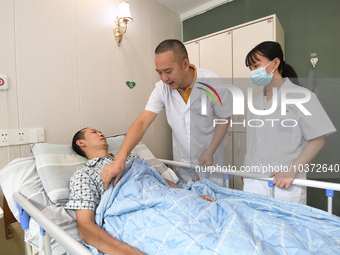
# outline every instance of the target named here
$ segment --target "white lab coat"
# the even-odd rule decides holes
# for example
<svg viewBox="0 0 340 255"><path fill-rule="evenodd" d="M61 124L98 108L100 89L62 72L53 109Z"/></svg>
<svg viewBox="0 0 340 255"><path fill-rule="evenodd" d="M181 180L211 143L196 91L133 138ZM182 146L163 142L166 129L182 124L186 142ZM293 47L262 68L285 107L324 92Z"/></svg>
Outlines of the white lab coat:
<svg viewBox="0 0 340 255"><path fill-rule="evenodd" d="M197 68L197 78L187 103L187 105L177 90L172 90L168 85L161 81L157 82L155 88L150 96L147 104L145 110L151 111L157 114L165 107L167 120L172 129L173 149L173 160L198 165L198 160L206 151L209 147L213 139L216 128L213 127L213 119L220 118L226 118L232 115L232 96L228 89L222 88L223 84L223 80L219 76L212 72ZM221 98L223 106L221 106L215 94L210 91L218 102L216 106L208 94L196 87L203 87L208 90L209 89L197 83L199 81L204 82L215 88ZM218 174L200 173L200 178L209 178L219 185L223 184L223 173ZM224 165L223 145L221 143L214 155L214 164ZM189 169L185 168L176 167L176 172L184 182L191 180ZM207 116L200 115L201 111L201 94L207 97L208 106L207 109ZM214 178L209 177L214 176Z"/></svg>
<svg viewBox="0 0 340 255"><path fill-rule="evenodd" d="M288 167L299 155L309 140L325 135L328 135L336 131L331 121L314 93L311 92L311 98L307 103L303 104L312 115L308 116L301 112L296 105L289 104L286 108L286 115L281 115L281 94L282 88L293 88L298 86L294 84L287 78L278 92L278 105L275 112L270 115L264 116L255 115L248 110L247 115L247 122L252 119L259 119L263 120L265 124L261 127L250 127L248 124L246 128L247 138L247 149L244 166L258 166L277 167L276 171L282 166ZM306 204L306 187L292 185L287 189L282 189L275 187L274 193L274 197L281 199ZM244 191L270 196L270 192L267 181L244 178ZM264 104L264 91L253 99L254 108L259 110L270 109L272 104L272 99L265 108ZM294 127L284 127L280 122L286 119L293 119L299 124ZM305 97L300 93L288 93L287 98L289 99ZM306 179L306 172L303 171L296 176L296 178ZM286 126L294 126L293 122L290 123L284 122ZM278 119L281 121L264 121L267 119ZM262 172L267 178L271 172L266 173ZM255 125L254 121L251 125Z"/></svg>

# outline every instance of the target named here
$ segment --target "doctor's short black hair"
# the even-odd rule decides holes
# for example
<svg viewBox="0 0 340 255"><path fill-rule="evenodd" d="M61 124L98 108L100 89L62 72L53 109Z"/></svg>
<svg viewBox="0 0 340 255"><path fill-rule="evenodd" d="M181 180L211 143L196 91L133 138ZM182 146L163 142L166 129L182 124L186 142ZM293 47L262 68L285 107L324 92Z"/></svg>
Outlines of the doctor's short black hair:
<svg viewBox="0 0 340 255"><path fill-rule="evenodd" d="M174 39L168 39L166 40L165 40L158 45L155 50L155 54L159 54L164 53L168 51L172 51L176 60L180 62L184 61L183 60L188 58L188 54L186 49L184 45L181 41Z"/></svg>
<svg viewBox="0 0 340 255"><path fill-rule="evenodd" d="M79 155L87 158L87 157L83 150L78 146L76 142L79 140L83 139L85 138L84 133L85 135L85 129L87 129L88 128L84 128L80 130L74 135L74 136L72 140L72 147L75 152Z"/></svg>

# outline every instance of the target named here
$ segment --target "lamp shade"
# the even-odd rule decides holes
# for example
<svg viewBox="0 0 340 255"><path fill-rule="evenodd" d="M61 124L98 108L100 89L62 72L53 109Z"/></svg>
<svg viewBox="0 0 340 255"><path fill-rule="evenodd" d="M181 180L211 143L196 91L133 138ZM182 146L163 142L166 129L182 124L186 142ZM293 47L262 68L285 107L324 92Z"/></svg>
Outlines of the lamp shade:
<svg viewBox="0 0 340 255"><path fill-rule="evenodd" d="M123 2L119 3L119 18L132 18L131 15L129 8L129 4L126 2Z"/></svg>

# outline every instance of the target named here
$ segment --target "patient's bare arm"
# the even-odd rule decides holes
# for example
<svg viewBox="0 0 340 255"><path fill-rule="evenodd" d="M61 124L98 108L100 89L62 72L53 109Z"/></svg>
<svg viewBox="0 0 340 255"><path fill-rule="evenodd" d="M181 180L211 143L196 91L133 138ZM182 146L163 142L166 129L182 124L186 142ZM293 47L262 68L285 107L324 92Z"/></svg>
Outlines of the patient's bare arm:
<svg viewBox="0 0 340 255"><path fill-rule="evenodd" d="M181 187L171 181L164 178L164 179L168 184L170 187L174 188L181 189ZM208 195L201 195L200 197L208 201L215 202L216 200L210 196Z"/></svg>
<svg viewBox="0 0 340 255"><path fill-rule="evenodd" d="M144 253L136 250L132 247L124 243L117 240L111 236L104 230L95 224L94 217L94 211L90 210L76 210L76 214L79 233L81 238L88 244L96 248L100 251L106 254L133 255L140 255Z"/></svg>
<svg viewBox="0 0 340 255"><path fill-rule="evenodd" d="M170 187L174 188L181 189L181 187L171 181L164 178L164 179L168 184Z"/></svg>

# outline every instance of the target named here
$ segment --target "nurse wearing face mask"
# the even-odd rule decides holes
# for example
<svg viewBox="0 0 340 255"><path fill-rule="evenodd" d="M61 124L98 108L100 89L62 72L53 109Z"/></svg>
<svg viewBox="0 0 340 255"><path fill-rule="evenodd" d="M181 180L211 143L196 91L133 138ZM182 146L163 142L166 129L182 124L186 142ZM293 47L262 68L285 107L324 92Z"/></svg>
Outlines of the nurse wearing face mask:
<svg viewBox="0 0 340 255"><path fill-rule="evenodd" d="M319 152L325 143L324 137L336 131L331 121L321 105L315 94L311 92L311 97L309 101L303 105L312 115L305 115L295 104L287 104L286 109L286 115L281 115L281 93L283 88L292 91L297 88L307 91L306 89L294 84L291 80L297 80L297 75L293 68L283 61L283 53L279 43L268 41L258 45L252 50L248 54L246 58L246 64L250 69L252 82L259 86L263 86L263 91L253 99L253 105L256 110L266 110L271 109L273 101L273 91L277 90L277 105L275 111L269 115L256 115L248 110L246 124L250 120L262 120L264 125L260 127L256 127L247 125L246 129L247 137L247 150L245 158L245 166L253 167L257 166L260 171L267 176L274 177L273 183L275 184L274 193L275 198L306 204L306 188L291 184L295 178L306 179L306 173L301 166L310 163ZM270 190L268 186L268 182L248 178L244 178L244 191L270 196ZM291 92L286 94L287 99L300 99L306 97L301 93ZM275 119L275 121L264 121L267 119Z"/></svg>

